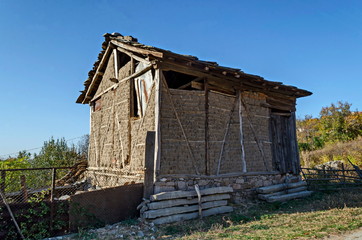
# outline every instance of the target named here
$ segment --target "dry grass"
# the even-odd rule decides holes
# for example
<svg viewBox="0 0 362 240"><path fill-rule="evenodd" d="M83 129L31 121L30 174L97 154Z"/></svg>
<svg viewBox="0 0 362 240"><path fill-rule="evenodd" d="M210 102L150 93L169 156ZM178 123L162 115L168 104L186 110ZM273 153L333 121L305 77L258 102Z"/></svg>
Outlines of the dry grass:
<svg viewBox="0 0 362 240"><path fill-rule="evenodd" d="M347 158L348 156L352 161L353 163L362 167L362 139L361 137L357 139L349 142L344 143L342 142L329 145L326 146L322 149L309 152L301 152L301 162L304 167L313 167L316 165L324 163L330 161L340 160L345 161L346 164L349 165Z"/></svg>
<svg viewBox="0 0 362 240"><path fill-rule="evenodd" d="M231 214L223 216L217 216L209 218L164 226L160 228L160 239L227 239L306 239L321 238L333 234L337 234L362 227L362 194L358 190L333 193L317 193L306 199L292 201L285 203L256 203L250 206L236 207L236 211Z"/></svg>

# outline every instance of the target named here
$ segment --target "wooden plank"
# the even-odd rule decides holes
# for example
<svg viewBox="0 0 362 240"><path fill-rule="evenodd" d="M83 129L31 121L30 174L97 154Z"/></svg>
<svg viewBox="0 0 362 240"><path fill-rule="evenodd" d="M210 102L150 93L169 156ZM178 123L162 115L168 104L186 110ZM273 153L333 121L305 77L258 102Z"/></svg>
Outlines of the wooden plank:
<svg viewBox="0 0 362 240"><path fill-rule="evenodd" d="M156 201L181 198L193 197L197 196L197 195L196 191L174 191L172 192L164 192L156 194L155 194L150 197L151 201ZM200 191L202 196L206 195L217 194L225 193L229 193L233 192L233 188L231 187L216 187L212 188L209 188L201 190Z"/></svg>
<svg viewBox="0 0 362 240"><path fill-rule="evenodd" d="M133 59L139 61L139 62L143 62L147 64L150 64L150 61L147 61L146 59L139 57L136 55L122 48L118 47L117 46L117 50L121 52L126 54Z"/></svg>
<svg viewBox="0 0 362 240"><path fill-rule="evenodd" d="M160 117L160 113L161 93L161 87L160 74L162 74L160 69L156 69L154 83L155 81L155 128L156 134L155 139L156 137L155 146L155 154L154 161L155 159L154 170L154 180L155 182L158 175L160 170L161 150L161 132Z"/></svg>
<svg viewBox="0 0 362 240"><path fill-rule="evenodd" d="M209 150L209 95L208 82L207 78L204 78L204 83L205 101L205 142L205 175L209 175L210 173L209 153L208 148Z"/></svg>
<svg viewBox="0 0 362 240"><path fill-rule="evenodd" d="M285 195L275 196L268 197L266 200L268 202L278 202L290 200L292 199L305 197L309 196L314 192L310 191L302 191L304 192L300 192L288 194Z"/></svg>
<svg viewBox="0 0 362 240"><path fill-rule="evenodd" d="M106 61L107 58L108 60L109 55L111 52L113 48L112 48L109 43L104 54L97 68L96 72L93 77L91 82L86 93L83 102L82 100L83 105L85 102L86 104L89 99L90 98L87 98L92 90L93 90L94 85L98 77L103 75L102 73L100 76L99 72L100 73Z"/></svg>
<svg viewBox="0 0 362 240"><path fill-rule="evenodd" d="M141 48L136 47L126 44L119 42L115 40L111 40L111 42L112 44L130 51L135 52L142 54L151 55L156 57L163 58L163 53L161 52L153 51Z"/></svg>
<svg viewBox="0 0 362 240"><path fill-rule="evenodd" d="M153 131L147 131L146 139L145 158L145 164L144 162L145 170L144 180L143 197L145 198L149 198L154 192L153 193L154 173L154 160L155 154L154 156L155 148L155 132Z"/></svg>
<svg viewBox="0 0 362 240"><path fill-rule="evenodd" d="M1 180L0 187L0 192L1 192L5 194L6 180L6 171L2 170L0 170L0 182Z"/></svg>
<svg viewBox="0 0 362 240"><path fill-rule="evenodd" d="M277 196L285 194L292 193L301 192L307 190L307 187L305 186L303 186L301 187L289 189L287 189L283 191L277 192L266 194L258 194L258 198L262 200L266 200L269 197L273 196Z"/></svg>
<svg viewBox="0 0 362 240"><path fill-rule="evenodd" d="M198 199L194 198L190 199L176 199L161 201L151 202L147 204L148 208L151 210L157 209L166 208L183 205L190 205L198 203ZM219 194L215 195L210 195L202 197L201 200L202 204L204 202L221 200L225 200L230 199L230 194Z"/></svg>
<svg viewBox="0 0 362 240"><path fill-rule="evenodd" d="M118 75L119 65L118 58L117 49L113 49L114 63L114 75L116 79L118 79Z"/></svg>
<svg viewBox="0 0 362 240"><path fill-rule="evenodd" d="M158 218L152 221L155 224L164 224L169 223L176 222L193 219L198 217L198 213L196 212L192 213L184 214L180 214L164 217ZM219 207L208 209L204 211L203 212L203 216L209 216L219 214L228 213L233 211L233 208L230 206L221 206L223 207Z"/></svg>
<svg viewBox="0 0 362 240"><path fill-rule="evenodd" d="M164 216L168 216L182 213L191 212L198 212L199 208L198 204L194 205L186 206L179 207L163 208L164 209L151 210L144 212L143 217L143 218L147 219L151 219ZM227 200L220 200L218 201L206 202L201 204L201 209L207 209L216 207L225 206L227 205Z"/></svg>
<svg viewBox="0 0 362 240"><path fill-rule="evenodd" d="M301 182L293 183L287 183L274 185L263 187L258 188L255 190L259 193L270 193L280 191L286 189L295 188L305 186L308 184L304 181L299 181Z"/></svg>
<svg viewBox="0 0 362 240"><path fill-rule="evenodd" d="M241 91L238 91L238 95L239 109L239 121L240 137L241 149L242 153L241 157L242 163L242 172L247 172L246 158L245 153L244 137L243 130L243 124L242 111L241 104L242 106L241 99Z"/></svg>

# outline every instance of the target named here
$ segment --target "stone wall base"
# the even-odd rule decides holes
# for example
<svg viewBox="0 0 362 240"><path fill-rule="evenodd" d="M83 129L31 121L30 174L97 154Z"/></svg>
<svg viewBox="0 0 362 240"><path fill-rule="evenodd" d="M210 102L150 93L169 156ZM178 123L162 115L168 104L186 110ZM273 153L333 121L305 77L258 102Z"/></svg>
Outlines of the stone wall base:
<svg viewBox="0 0 362 240"><path fill-rule="evenodd" d="M189 177L185 178L171 177L164 177L157 179L154 185L154 193L182 190L194 190L194 186L198 184L200 189L222 186L229 186L234 189L234 193L232 193L232 197L231 201L234 203L242 203L256 198L255 188L277 184L285 182L286 176L282 176L281 174L273 174L255 175L251 175L249 172L248 175L244 175L229 177L220 177L210 178L210 176L204 177Z"/></svg>

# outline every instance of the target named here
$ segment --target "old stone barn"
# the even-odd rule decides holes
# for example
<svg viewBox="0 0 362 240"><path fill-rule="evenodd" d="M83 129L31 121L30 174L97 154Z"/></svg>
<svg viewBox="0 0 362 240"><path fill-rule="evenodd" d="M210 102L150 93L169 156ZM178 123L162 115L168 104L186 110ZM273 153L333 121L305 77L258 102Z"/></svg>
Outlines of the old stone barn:
<svg viewBox="0 0 362 240"><path fill-rule="evenodd" d="M115 186L144 182L146 174L148 188L155 192L193 189L196 183L202 188L217 186L233 186L235 200L242 198L253 188L282 182L285 173L299 174L299 159L296 138L295 115L297 98L311 95L311 92L277 82L268 81L259 76L244 73L238 69L219 66L216 62L202 61L193 56L177 54L166 50L141 44L135 38L117 33L103 35L105 40L97 60L84 83L85 87L76 103L89 104L91 128L90 133L89 164L87 176L91 183L102 187ZM154 132L154 137L147 147L146 138L148 132Z"/></svg>

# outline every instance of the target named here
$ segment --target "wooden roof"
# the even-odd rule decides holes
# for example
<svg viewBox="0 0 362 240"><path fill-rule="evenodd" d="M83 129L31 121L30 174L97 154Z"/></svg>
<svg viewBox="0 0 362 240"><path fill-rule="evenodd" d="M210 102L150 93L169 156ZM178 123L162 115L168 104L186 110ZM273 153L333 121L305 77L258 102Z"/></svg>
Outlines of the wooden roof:
<svg viewBox="0 0 362 240"><path fill-rule="evenodd" d="M88 78L84 83L85 89L81 93L76 102L79 103L88 103L95 93L97 87L102 78L103 72L112 49L116 48L125 50L143 58L146 58L151 61L153 60L172 67L173 65L201 73L207 75L230 81L237 85L244 86L246 90L250 88L257 91L259 90L265 92L273 92L277 94L281 94L294 97L302 97L311 95L311 92L292 86L285 85L281 82L268 81L259 76L245 73L239 69L220 66L215 62L203 61L194 56L177 54L170 51L142 44L137 41L137 39L130 36L123 36L118 33L104 34L105 40L102 45L102 51L98 54L98 59L94 64L93 69L88 74Z"/></svg>

